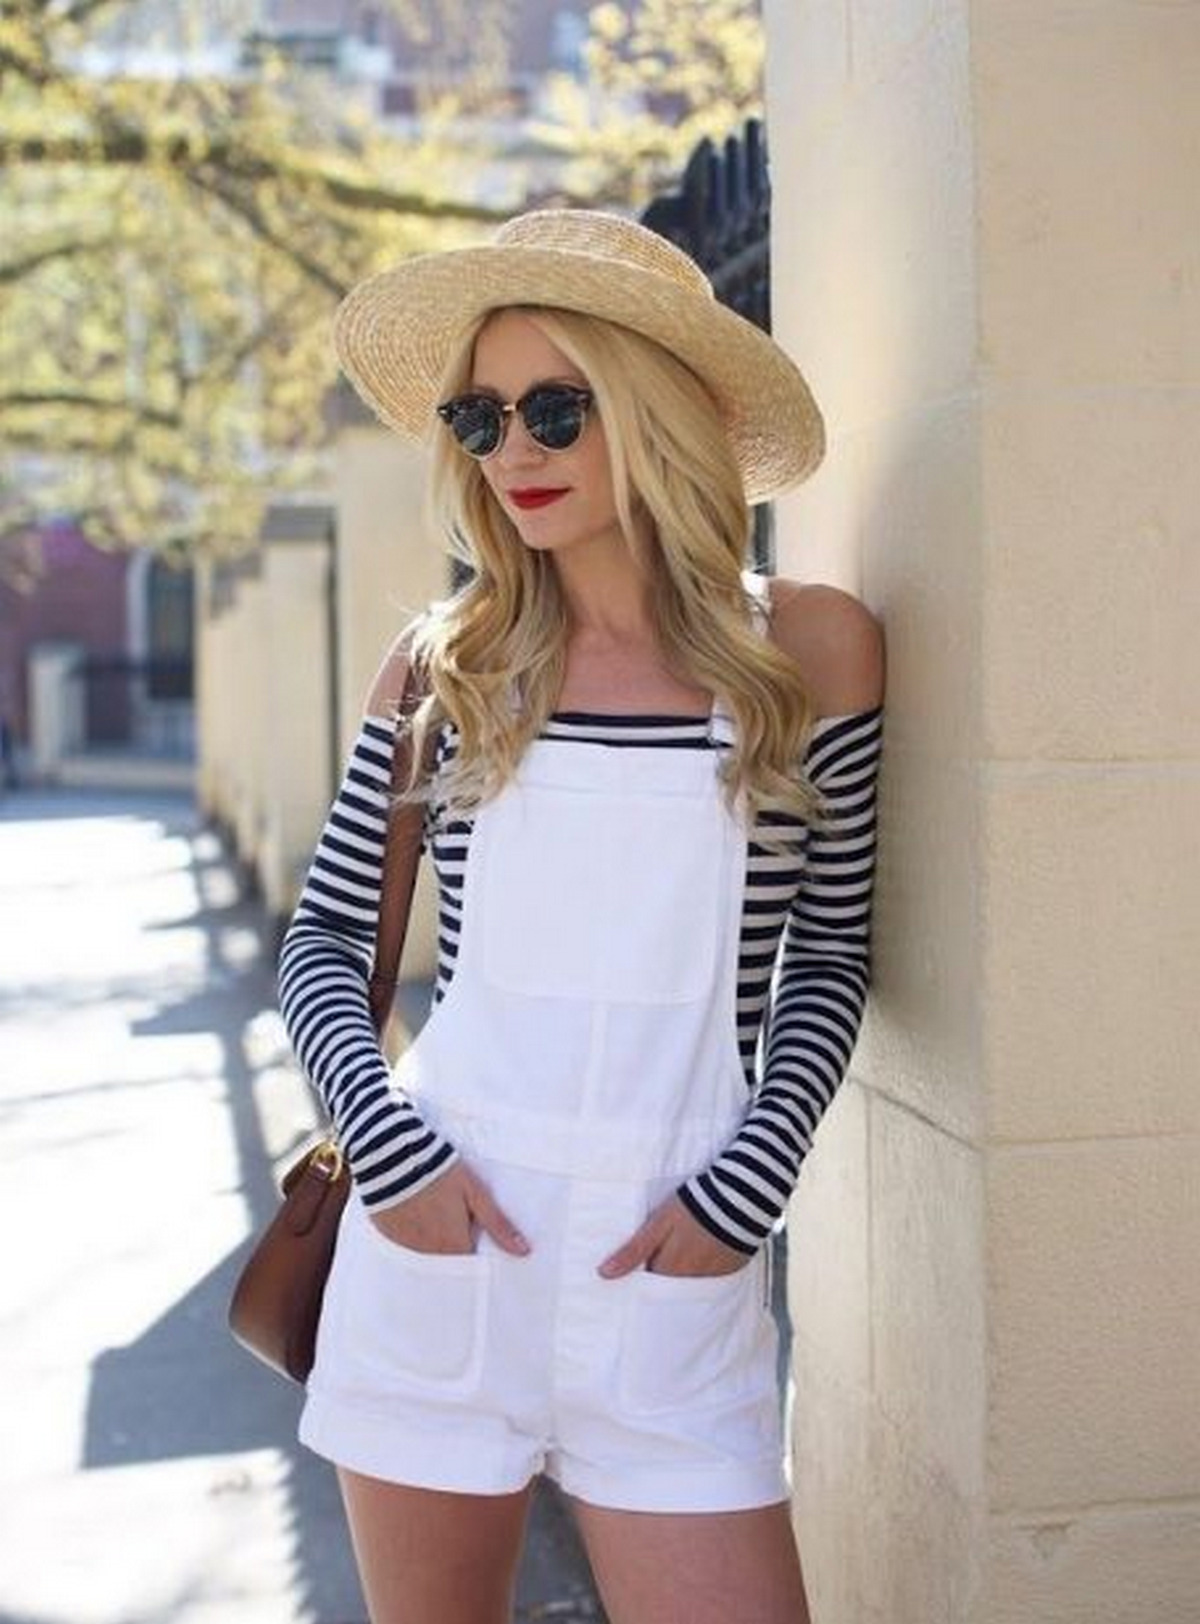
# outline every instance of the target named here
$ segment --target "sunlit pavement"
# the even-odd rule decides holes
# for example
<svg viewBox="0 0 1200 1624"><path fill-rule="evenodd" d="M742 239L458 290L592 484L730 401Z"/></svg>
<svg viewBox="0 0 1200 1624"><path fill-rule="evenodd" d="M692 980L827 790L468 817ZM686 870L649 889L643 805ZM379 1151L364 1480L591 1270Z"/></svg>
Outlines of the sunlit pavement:
<svg viewBox="0 0 1200 1624"><path fill-rule="evenodd" d="M234 1346L225 1329L225 1304L249 1234L275 1208L275 1173L315 1120L273 1007L273 978L256 905L244 900L219 842L184 798L20 791L0 796L0 1097L4 1153L0 1192L3 1257L0 1327L0 1624L359 1624L365 1618L331 1470L293 1443L300 1396ZM539 1491L516 1619L570 1624L599 1618L582 1560L553 1495Z"/></svg>

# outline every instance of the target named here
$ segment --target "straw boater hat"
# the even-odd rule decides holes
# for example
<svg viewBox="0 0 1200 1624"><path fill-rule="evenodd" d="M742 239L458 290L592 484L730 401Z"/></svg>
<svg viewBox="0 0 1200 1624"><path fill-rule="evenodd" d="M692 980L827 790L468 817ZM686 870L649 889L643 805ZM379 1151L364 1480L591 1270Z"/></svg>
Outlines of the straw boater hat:
<svg viewBox="0 0 1200 1624"><path fill-rule="evenodd" d="M707 277L687 255L653 231L616 215L567 209L532 212L505 223L488 244L413 257L358 284L341 305L334 326L339 361L365 401L384 423L406 436L424 437L430 430L445 369L466 330L486 311L516 304L556 307L603 317L655 340L682 361L705 383L722 413L742 475L747 502L760 502L805 479L819 463L825 448L822 416L799 369L771 338L716 300Z"/></svg>

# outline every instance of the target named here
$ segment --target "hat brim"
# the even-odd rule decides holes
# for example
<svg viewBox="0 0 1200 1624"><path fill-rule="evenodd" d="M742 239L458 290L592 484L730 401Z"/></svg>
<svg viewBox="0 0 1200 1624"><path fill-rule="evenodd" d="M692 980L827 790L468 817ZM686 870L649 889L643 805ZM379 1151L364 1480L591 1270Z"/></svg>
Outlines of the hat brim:
<svg viewBox="0 0 1200 1624"><path fill-rule="evenodd" d="M339 361L360 395L383 422L403 435L422 438L429 432L447 362L471 326L488 311L513 305L541 305L596 315L655 340L695 372L709 388L722 415L742 475L747 503L761 502L809 477L826 449L823 418L799 369L773 339L712 297L677 286L646 270L568 251L506 244L458 249L414 257L364 280L342 302L333 327Z"/></svg>

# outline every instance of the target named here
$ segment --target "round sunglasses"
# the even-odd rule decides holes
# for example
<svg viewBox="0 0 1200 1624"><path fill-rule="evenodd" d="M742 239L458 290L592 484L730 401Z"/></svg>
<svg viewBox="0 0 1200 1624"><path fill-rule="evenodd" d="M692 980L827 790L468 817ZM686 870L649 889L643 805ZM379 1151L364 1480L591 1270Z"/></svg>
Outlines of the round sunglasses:
<svg viewBox="0 0 1200 1624"><path fill-rule="evenodd" d="M465 393L436 406L438 415L449 427L460 447L470 456L482 460L494 455L503 444L512 414L519 413L526 432L537 445L549 451L565 451L576 443L584 429L588 410L595 398L589 389L566 384L548 383L534 386L514 403L504 402L489 394Z"/></svg>

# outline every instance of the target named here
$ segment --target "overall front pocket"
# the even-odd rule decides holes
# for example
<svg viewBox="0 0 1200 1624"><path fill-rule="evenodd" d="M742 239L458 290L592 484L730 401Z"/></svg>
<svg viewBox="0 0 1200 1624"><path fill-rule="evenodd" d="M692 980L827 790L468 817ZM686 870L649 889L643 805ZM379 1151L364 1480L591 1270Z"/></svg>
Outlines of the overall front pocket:
<svg viewBox="0 0 1200 1624"><path fill-rule="evenodd" d="M762 1312L756 1287L759 1272L752 1263L724 1276L685 1277L642 1271L632 1276L620 1365L620 1387L623 1404L633 1413L649 1413L699 1405L719 1406L739 1398L774 1379L768 1362L764 1365L759 1321Z"/></svg>
<svg viewBox="0 0 1200 1624"><path fill-rule="evenodd" d="M366 1213L356 1202L351 1209L351 1264L338 1307L340 1352L347 1378L354 1372L353 1385L377 1383L381 1391L394 1388L445 1395L470 1393L478 1384L483 1364L489 1277L487 1258L481 1254L451 1255L419 1253L394 1242L377 1230Z"/></svg>
<svg viewBox="0 0 1200 1624"><path fill-rule="evenodd" d="M537 785L511 789L481 811L474 837L479 864L478 887L471 901L479 909L483 974L490 984L507 993L639 1004L687 1003L710 993L715 966L720 896L713 869L722 836L720 805L679 796L585 794Z"/></svg>

